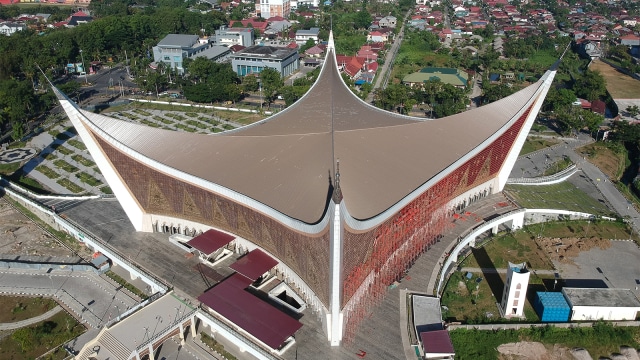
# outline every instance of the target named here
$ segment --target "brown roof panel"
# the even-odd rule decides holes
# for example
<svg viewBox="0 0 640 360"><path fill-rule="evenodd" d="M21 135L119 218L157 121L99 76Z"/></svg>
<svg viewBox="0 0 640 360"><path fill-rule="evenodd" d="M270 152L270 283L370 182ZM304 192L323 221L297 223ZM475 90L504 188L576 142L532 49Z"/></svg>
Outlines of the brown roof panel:
<svg viewBox="0 0 640 360"><path fill-rule="evenodd" d="M238 326L273 349L277 349L291 336L302 327L301 323L259 298L244 290L251 283L245 276L236 273L198 297L199 301Z"/></svg>
<svg viewBox="0 0 640 360"><path fill-rule="evenodd" d="M230 265L230 268L250 279L254 281L278 264L278 261L277 261L259 249L255 249L237 260L237 261Z"/></svg>
<svg viewBox="0 0 640 360"><path fill-rule="evenodd" d="M210 255L217 250L223 247L235 239L235 237L226 233L213 229L211 229L194 238L187 242L188 245L198 250L204 254Z"/></svg>

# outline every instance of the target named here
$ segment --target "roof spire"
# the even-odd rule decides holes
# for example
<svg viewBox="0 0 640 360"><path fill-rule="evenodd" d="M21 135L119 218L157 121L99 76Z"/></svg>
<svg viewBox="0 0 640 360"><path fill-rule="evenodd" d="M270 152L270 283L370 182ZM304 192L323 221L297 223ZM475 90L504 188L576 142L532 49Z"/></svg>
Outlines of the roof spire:
<svg viewBox="0 0 640 360"><path fill-rule="evenodd" d="M335 186L333 190L332 198L335 203L338 204L342 201L343 197L340 186L340 181L339 162L339 157L336 161L336 165L335 182L334 180Z"/></svg>
<svg viewBox="0 0 640 360"><path fill-rule="evenodd" d="M328 49L333 49L335 52L335 46L333 37L332 24L332 15L331 17L331 21L329 37L328 42L328 46L327 44Z"/></svg>

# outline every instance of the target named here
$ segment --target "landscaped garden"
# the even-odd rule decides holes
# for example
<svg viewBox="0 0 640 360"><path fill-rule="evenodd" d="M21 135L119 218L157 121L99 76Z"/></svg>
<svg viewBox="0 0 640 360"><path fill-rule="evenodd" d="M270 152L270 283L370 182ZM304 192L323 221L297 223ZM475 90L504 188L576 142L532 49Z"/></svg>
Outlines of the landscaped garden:
<svg viewBox="0 0 640 360"><path fill-rule="evenodd" d="M523 208L536 209L544 208L555 209L561 209L588 213L598 215L611 215L611 211L602 203L596 200L572 184L566 181L558 184L540 186L508 185L505 188L505 192L510 196Z"/></svg>

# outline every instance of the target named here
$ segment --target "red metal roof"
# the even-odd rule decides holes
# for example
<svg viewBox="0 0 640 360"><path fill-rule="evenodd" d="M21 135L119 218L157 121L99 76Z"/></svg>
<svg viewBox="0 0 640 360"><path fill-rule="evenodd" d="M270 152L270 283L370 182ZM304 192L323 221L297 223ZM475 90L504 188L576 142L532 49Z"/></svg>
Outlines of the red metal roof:
<svg viewBox="0 0 640 360"><path fill-rule="evenodd" d="M279 263L277 261L259 249L255 249L233 263L230 267L231 268L241 274L254 281L266 272Z"/></svg>
<svg viewBox="0 0 640 360"><path fill-rule="evenodd" d="M420 332L420 337L423 345L423 349L425 354L453 354L455 353L449 334L447 330L438 330L434 331Z"/></svg>
<svg viewBox="0 0 640 360"><path fill-rule="evenodd" d="M204 233L194 238L187 242L188 245L195 248L204 254L209 255L231 242L235 237L220 231L211 229Z"/></svg>
<svg viewBox="0 0 640 360"><path fill-rule="evenodd" d="M199 301L235 324L273 349L277 349L303 325L301 323L259 298L244 290L252 282L241 275L236 273L198 297Z"/></svg>

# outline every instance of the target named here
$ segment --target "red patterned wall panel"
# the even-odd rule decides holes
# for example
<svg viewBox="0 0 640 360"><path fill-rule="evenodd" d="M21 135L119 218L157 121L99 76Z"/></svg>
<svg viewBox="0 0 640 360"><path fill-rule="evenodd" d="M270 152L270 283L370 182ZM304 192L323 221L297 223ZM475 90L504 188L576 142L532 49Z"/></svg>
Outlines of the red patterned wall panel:
<svg viewBox="0 0 640 360"><path fill-rule="evenodd" d="M110 161L133 195L147 213L162 215L189 220L213 226L238 235L262 247L288 266L299 275L328 308L329 302L329 268L330 244L328 227L323 233L315 237L305 235L295 231L268 217L248 207L150 168L114 148L98 137L94 135Z"/></svg>
<svg viewBox="0 0 640 360"><path fill-rule="evenodd" d="M516 139L529 113L530 107L509 129L486 148L430 188L395 215L376 228L364 233L345 232L344 247L345 253L343 267L343 307L347 304L369 275L373 272L374 276L373 284L369 286L367 297L361 299L345 313L346 332L345 336L347 340L353 337L359 323L382 298L387 288L392 282L401 278L403 274L413 263L442 233L452 214L444 212L444 206L455 197L489 180L497 175Z"/></svg>

